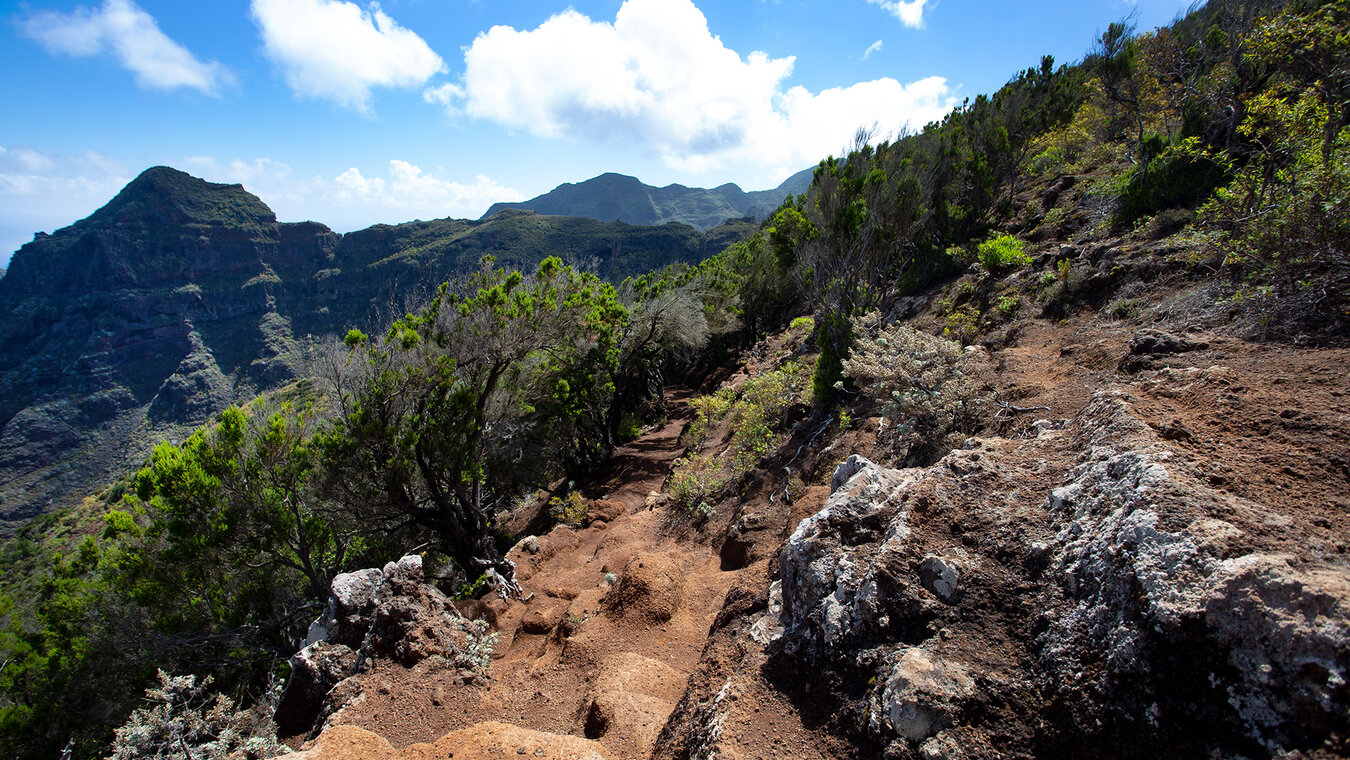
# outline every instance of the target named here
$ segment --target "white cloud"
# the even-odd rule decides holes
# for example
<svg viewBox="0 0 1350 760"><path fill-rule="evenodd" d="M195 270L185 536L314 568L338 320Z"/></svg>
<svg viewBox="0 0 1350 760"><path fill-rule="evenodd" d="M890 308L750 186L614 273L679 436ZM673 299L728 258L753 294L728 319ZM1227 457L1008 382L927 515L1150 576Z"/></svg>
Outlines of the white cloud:
<svg viewBox="0 0 1350 760"><path fill-rule="evenodd" d="M773 58L757 50L744 56L726 47L708 28L706 18L690 0L626 0L612 23L592 20L572 9L559 13L531 31L499 26L479 35L465 54L466 69L461 83L427 90L424 99L444 105L449 112L491 121L543 137L641 144L676 169L696 173L743 161L772 167L808 165L841 150L859 126L877 124L887 132L924 124L941 116L955 103L943 79L934 77L907 85L887 78L814 93L784 84L794 68L794 57Z"/></svg>
<svg viewBox="0 0 1350 760"><path fill-rule="evenodd" d="M106 203L132 176L123 166L94 151L87 151L81 154L60 154L41 151L28 147L0 148L0 196L45 196L69 194L84 198L99 197ZM74 222L77 218L70 218L66 223Z"/></svg>
<svg viewBox="0 0 1350 760"><path fill-rule="evenodd" d="M877 40L866 49L862 56L862 60L867 60L872 54L880 51L883 46L883 40Z"/></svg>
<svg viewBox="0 0 1350 760"><path fill-rule="evenodd" d="M399 25L374 2L366 9L346 0L251 0L252 16L259 27L267 56L283 70L286 83L299 95L328 100L369 115L371 92L373 87L406 87L423 85L434 75L444 70L444 62L419 35Z"/></svg>
<svg viewBox="0 0 1350 760"><path fill-rule="evenodd" d="M478 218L495 202L525 200L523 193L480 174L468 183L455 182L402 160L391 160L382 171L366 175L356 166L334 176L301 176L285 163L266 158L223 162L209 156L192 156L169 161L178 168L213 182L239 183L270 206L281 221L316 220L344 233L376 224L447 217ZM94 151L70 155L40 151L26 146L0 147L0 267L4 267L9 254L31 239L35 230L53 231L86 217L114 197L138 172Z"/></svg>
<svg viewBox="0 0 1350 760"><path fill-rule="evenodd" d="M914 28L920 28L924 26L923 14L928 0L866 0L870 3L878 6L895 16L903 25Z"/></svg>
<svg viewBox="0 0 1350 760"><path fill-rule="evenodd" d="M106 0L100 8L79 7L71 13L41 12L20 21L18 25L24 34L40 43L50 53L77 56L90 56L111 52L124 67L133 72L137 84L143 87L166 89L186 87L216 96L222 86L234 84L234 77L226 67L215 61L202 62L184 47L164 34L153 17L130 0Z"/></svg>
<svg viewBox="0 0 1350 760"><path fill-rule="evenodd" d="M418 218L459 217L478 217L493 203L500 201L512 202L525 200L524 195L512 188L502 186L484 175L478 175L470 185L440 179L407 162L395 159L389 162L387 177L366 178L355 166L334 178L333 199L339 203L360 206L376 205L393 210L406 210Z"/></svg>
<svg viewBox="0 0 1350 760"><path fill-rule="evenodd" d="M108 202L134 175L126 167L92 150L77 154L51 153L24 146L0 148L0 267L4 267L9 255L31 239L37 230L52 231L81 219Z"/></svg>
<svg viewBox="0 0 1350 760"><path fill-rule="evenodd" d="M184 159L182 168L212 181L239 183L272 207L281 221L317 220L344 232L378 223L398 223L416 218L429 219L446 217L478 218L496 201L524 201L524 194L480 174L469 184L446 180L406 161L395 159L389 162L384 173L367 176L356 166L331 177L320 175L307 178L299 176L287 164L264 158L249 162L237 160L222 164L214 158L197 156Z"/></svg>

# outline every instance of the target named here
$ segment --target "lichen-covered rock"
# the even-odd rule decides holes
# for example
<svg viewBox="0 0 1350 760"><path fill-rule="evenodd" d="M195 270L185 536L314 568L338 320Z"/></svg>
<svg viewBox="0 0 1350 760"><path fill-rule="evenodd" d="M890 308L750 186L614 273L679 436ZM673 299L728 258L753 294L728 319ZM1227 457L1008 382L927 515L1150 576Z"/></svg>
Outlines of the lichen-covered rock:
<svg viewBox="0 0 1350 760"><path fill-rule="evenodd" d="M904 542L909 532L903 513L897 512L897 495L919 478L919 470L896 471L882 468L856 454L839 466L832 481L833 491L822 510L802 521L789 539L780 556L784 642L790 649L835 649L877 627L888 627L892 616L922 615L923 600L913 593L918 581L908 570Z"/></svg>
<svg viewBox="0 0 1350 760"><path fill-rule="evenodd" d="M906 651L899 657L882 686L873 697L876 707L873 713L875 721L883 722L899 736L916 741L922 741L936 734L948 725L959 714L961 701L973 693L973 682L962 665L950 661L934 660L918 647Z"/></svg>
<svg viewBox="0 0 1350 760"><path fill-rule="evenodd" d="M1091 448L1066 485L1054 490L1049 507L1059 526L1055 548L1055 574L1075 603L1042 634L1042 659L1049 672L1067 686L1105 694L1134 678L1154 676L1155 659L1173 645L1211 653L1216 671L1210 677L1250 737L1273 751L1344 724L1350 707L1350 575L1343 568L1313 567L1284 556L1257 553L1225 558L1226 548L1242 531L1224 521L1199 516L1232 497L1218 494L1196 478L1127 411L1120 397L1102 393L1081 414L1083 422L1095 420L1093 437L1103 444ZM1197 515L1181 530L1160 528L1163 515Z"/></svg>
<svg viewBox="0 0 1350 760"><path fill-rule="evenodd" d="M1030 439L975 442L926 469L891 470L854 456L837 468L825 507L799 524L780 554L781 610L747 623L750 638L838 684L870 683L864 698L844 685L834 690L858 722L898 757L960 757L960 747L996 746L997 721L1018 720L1037 736L1028 752L1085 752L1095 731L1108 742L1133 734L1178 750L1255 754L1314 748L1350 733L1350 572L1343 566L1260 550L1248 533L1270 516L1268 508L1214 489L1174 445L1133 413L1129 396L1104 391L1064 426L1046 426ZM1045 499L1028 504L1020 474L1034 473ZM1020 717L999 716L1011 704Z"/></svg>
<svg viewBox="0 0 1350 760"><path fill-rule="evenodd" d="M374 602L376 593L384 581L383 573L379 569L371 568L338 575L331 582L329 604L324 615L316 623L323 629L325 639L342 643L355 648L360 646L369 628L370 616L369 608Z"/></svg>
<svg viewBox="0 0 1350 760"><path fill-rule="evenodd" d="M928 556L919 564L919 574L922 585L945 602L950 602L954 600L957 592L959 579L959 568L953 560L934 556Z"/></svg>
<svg viewBox="0 0 1350 760"><path fill-rule="evenodd" d="M310 627L310 642L291 660L292 674L277 710L283 735L308 732L318 719L340 708L331 697L337 686L362 669L370 659L385 658L407 667L435 657L445 666L470 674L486 672L496 636L487 632L487 623L466 619L443 593L425 581L420 557L407 556L380 569L368 569L340 575L333 580L327 611ZM353 695L343 694L341 701L349 701Z"/></svg>
<svg viewBox="0 0 1350 760"><path fill-rule="evenodd" d="M290 659L291 673L274 717L280 736L306 734L327 714L336 709L329 695L338 684L352 675L356 667L357 653L345 644L320 641L306 647Z"/></svg>

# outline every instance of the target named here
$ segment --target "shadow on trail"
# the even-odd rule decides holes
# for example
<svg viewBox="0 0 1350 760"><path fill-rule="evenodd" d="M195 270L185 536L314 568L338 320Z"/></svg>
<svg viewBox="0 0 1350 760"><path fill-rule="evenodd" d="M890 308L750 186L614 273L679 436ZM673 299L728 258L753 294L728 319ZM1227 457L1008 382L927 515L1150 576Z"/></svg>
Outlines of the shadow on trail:
<svg viewBox="0 0 1350 760"><path fill-rule="evenodd" d="M669 415L666 424L616 449L611 457L596 470L580 490L586 498L623 501L630 509L642 503L651 491L659 490L670 470L670 464L683 452L679 439L692 415L687 403L693 392L683 388L673 388L666 391L665 400Z"/></svg>

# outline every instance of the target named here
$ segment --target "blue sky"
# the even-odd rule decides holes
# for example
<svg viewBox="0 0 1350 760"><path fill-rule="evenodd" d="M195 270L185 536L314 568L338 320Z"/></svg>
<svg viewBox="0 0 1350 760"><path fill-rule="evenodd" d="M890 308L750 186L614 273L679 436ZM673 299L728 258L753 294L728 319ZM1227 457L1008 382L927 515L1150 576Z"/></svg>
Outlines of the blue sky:
<svg viewBox="0 0 1350 760"><path fill-rule="evenodd" d="M375 223L447 216L476 218L495 200L521 200L609 170L634 175L649 183L709 186L735 181L747 190L763 189L843 148L859 125L874 125L884 134L931 121L968 96L991 91L1048 52L1061 62L1077 60L1106 25L1131 13L1143 30L1168 22L1188 5L1174 0L1061 0L1037 3L960 0L580 0L568 3L507 0L384 0L378 4L340 0L30 0L0 5L0 194L0 265L38 230L50 231L90 214L144 168L164 163L217 182L242 182L287 221L313 219L345 232Z"/></svg>

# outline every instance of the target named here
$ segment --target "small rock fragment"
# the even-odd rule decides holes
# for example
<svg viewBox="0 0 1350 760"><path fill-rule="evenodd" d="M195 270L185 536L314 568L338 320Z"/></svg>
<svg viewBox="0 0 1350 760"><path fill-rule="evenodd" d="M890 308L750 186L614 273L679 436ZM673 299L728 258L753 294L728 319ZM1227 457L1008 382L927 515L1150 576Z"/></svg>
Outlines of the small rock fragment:
<svg viewBox="0 0 1350 760"><path fill-rule="evenodd" d="M959 569L953 561L935 556L928 556L920 563L919 572L922 585L945 602L951 602L957 593L959 574Z"/></svg>

